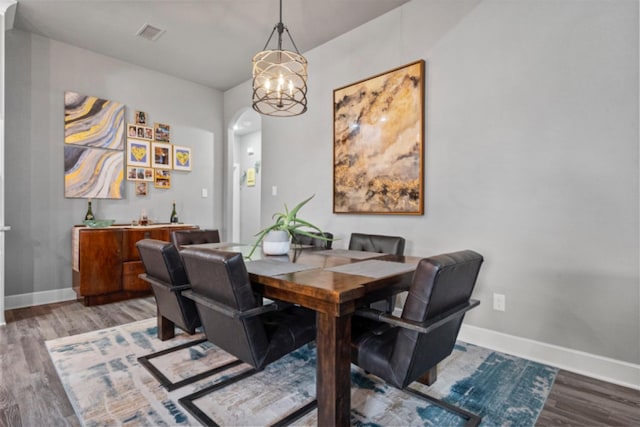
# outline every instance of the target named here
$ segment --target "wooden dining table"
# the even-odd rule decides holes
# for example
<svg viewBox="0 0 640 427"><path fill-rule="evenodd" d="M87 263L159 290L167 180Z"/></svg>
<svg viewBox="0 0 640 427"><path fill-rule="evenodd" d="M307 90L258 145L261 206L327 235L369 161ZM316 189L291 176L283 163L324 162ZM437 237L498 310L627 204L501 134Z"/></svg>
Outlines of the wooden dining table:
<svg viewBox="0 0 640 427"><path fill-rule="evenodd" d="M296 247L285 256L266 256L256 251L245 263L255 291L267 298L290 302L317 312L317 364L316 387L319 426L350 426L351 368L351 317L357 308L385 298L393 294L407 290L420 258L340 249L327 250L308 247ZM238 252L248 255L251 246L229 243L190 245L191 248L198 247Z"/></svg>

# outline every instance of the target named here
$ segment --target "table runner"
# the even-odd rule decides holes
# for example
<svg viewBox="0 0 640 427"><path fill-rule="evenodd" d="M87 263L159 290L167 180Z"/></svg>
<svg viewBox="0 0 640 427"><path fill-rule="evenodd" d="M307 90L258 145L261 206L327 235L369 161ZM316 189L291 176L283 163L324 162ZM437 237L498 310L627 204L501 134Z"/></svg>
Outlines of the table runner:
<svg viewBox="0 0 640 427"><path fill-rule="evenodd" d="M285 261L280 261L274 260L265 259L246 262L247 271L250 273L268 276L274 276L312 269L316 269L317 267Z"/></svg>
<svg viewBox="0 0 640 427"><path fill-rule="evenodd" d="M343 257L355 259L365 259L377 257L385 255L386 254L381 253L362 251L353 250L337 249L332 249L330 250L320 251L316 252L317 254L329 256Z"/></svg>
<svg viewBox="0 0 640 427"><path fill-rule="evenodd" d="M365 261L328 268L326 270L330 271L375 278L380 278L391 275L403 273L415 270L416 266L411 264L407 264L395 262L378 260L369 260Z"/></svg>

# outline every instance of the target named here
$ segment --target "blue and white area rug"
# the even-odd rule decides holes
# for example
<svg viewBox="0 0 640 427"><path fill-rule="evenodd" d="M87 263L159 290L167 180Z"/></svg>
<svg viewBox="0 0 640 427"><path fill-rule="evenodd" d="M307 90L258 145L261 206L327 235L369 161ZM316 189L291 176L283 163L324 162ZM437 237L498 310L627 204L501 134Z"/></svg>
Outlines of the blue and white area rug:
<svg viewBox="0 0 640 427"><path fill-rule="evenodd" d="M46 345L69 398L81 423L86 426L115 425L140 426L186 426L200 424L178 403L178 399L247 369L248 365L243 364L168 393L136 359L141 356L202 337L177 334L174 339L163 342L157 338L156 322L153 318L120 326L50 341ZM545 402L557 374L557 369L531 361L459 342L451 356L439 366L438 380L430 387L414 383L411 387L483 416L481 426L533 426ZM195 401L196 405L218 424L225 426L257 426L270 424L315 398L315 345L308 345L270 365L261 372ZM352 365L351 425L360 426L448 426L463 425L463 420L450 413L392 387ZM204 343L151 360L155 366L173 382L223 364L233 358L209 343ZM317 410L294 423L301 426L317 425Z"/></svg>

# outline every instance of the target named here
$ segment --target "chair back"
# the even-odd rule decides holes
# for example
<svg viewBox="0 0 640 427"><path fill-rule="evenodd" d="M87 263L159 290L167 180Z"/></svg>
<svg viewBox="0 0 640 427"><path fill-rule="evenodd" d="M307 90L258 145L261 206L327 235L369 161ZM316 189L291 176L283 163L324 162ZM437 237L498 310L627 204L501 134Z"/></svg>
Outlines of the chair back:
<svg viewBox="0 0 640 427"><path fill-rule="evenodd" d="M405 241L404 237L355 233L351 234L348 250L353 250L373 252L392 254L400 256L404 255Z"/></svg>
<svg viewBox="0 0 640 427"><path fill-rule="evenodd" d="M176 292L172 288L189 284L188 277L179 253L175 246L169 242L152 239L144 239L137 242L136 245L146 273L154 293L159 314L173 322L182 329L190 333L194 333L196 327L200 326L200 321L193 301L182 296L180 291Z"/></svg>
<svg viewBox="0 0 640 427"><path fill-rule="evenodd" d="M180 250L182 246L186 245L210 243L219 243L220 241L219 230L176 230L171 233L171 241L178 250Z"/></svg>
<svg viewBox="0 0 640 427"><path fill-rule="evenodd" d="M332 240L324 240L320 238L314 238L304 235L295 232L292 238L292 242L297 244L304 245L309 245L326 249L332 249ZM319 232L311 232L309 233L318 236L322 236L329 239L333 239L333 234L329 232L317 233Z"/></svg>
<svg viewBox="0 0 640 427"><path fill-rule="evenodd" d="M245 311L259 306L259 302L253 292L242 254L222 251L197 248L185 248L181 252L194 294L201 295L217 303L238 311ZM212 343L255 367L260 366L268 345L268 341L265 329L259 317L253 317L245 319L237 319L223 314L199 302L196 302L206 337Z"/></svg>
<svg viewBox="0 0 640 427"><path fill-rule="evenodd" d="M435 256L421 260L414 274L413 281L408 293L401 318L417 322L424 322L435 318L452 309L468 302L472 294L483 259L482 255L469 250ZM452 352L464 316L460 316L427 334L404 329L399 329L390 362L391 368L402 384L397 386L403 388L421 376Z"/></svg>

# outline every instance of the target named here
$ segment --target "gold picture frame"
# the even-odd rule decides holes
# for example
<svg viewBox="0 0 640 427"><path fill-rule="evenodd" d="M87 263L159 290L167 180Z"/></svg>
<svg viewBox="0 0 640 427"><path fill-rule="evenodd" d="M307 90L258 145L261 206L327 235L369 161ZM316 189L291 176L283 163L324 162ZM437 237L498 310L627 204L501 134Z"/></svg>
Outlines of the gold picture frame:
<svg viewBox="0 0 640 427"><path fill-rule="evenodd" d="M154 139L154 132L153 128L145 126L134 124L127 124L127 138L133 138L151 141L155 140Z"/></svg>
<svg viewBox="0 0 640 427"><path fill-rule="evenodd" d="M164 169L154 169L154 187L161 189L171 189L171 171Z"/></svg>
<svg viewBox="0 0 640 427"><path fill-rule="evenodd" d="M333 213L423 215L424 211L424 60L420 60L334 90L334 206Z"/></svg>
<svg viewBox="0 0 640 427"><path fill-rule="evenodd" d="M152 168L142 167L135 167L127 166L127 181L143 181L154 182L154 173Z"/></svg>
<svg viewBox="0 0 640 427"><path fill-rule="evenodd" d="M173 169L177 171L192 171L192 151L191 147L181 146L177 145L173 145Z"/></svg>
<svg viewBox="0 0 640 427"><path fill-rule="evenodd" d="M150 142L145 140L137 140L139 139L128 138L127 141L126 160L127 166L150 167L151 162L150 161L151 156L150 147Z"/></svg>
<svg viewBox="0 0 640 427"><path fill-rule="evenodd" d="M156 123L158 122L154 123L154 128L155 140L158 142L170 142L170 125L162 123Z"/></svg>
<svg viewBox="0 0 640 427"><path fill-rule="evenodd" d="M135 190L136 196L147 196L148 192L148 183L146 182L136 182L135 185Z"/></svg>
<svg viewBox="0 0 640 427"><path fill-rule="evenodd" d="M153 142L151 145L151 152L152 156L151 161L152 161L151 166L157 169L171 169L173 164L172 161L172 156L173 152L171 144L165 143Z"/></svg>
<svg viewBox="0 0 640 427"><path fill-rule="evenodd" d="M135 109L134 114L135 124L140 125L147 125L147 113L142 111L136 110Z"/></svg>

